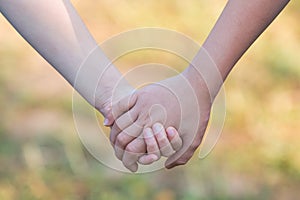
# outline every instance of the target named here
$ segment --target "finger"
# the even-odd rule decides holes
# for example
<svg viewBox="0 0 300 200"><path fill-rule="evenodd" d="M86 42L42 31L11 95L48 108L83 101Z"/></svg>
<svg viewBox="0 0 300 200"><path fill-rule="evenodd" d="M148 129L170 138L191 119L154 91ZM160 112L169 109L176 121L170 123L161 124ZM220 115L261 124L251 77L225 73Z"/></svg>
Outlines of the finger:
<svg viewBox="0 0 300 200"><path fill-rule="evenodd" d="M112 121L118 118L123 114L131 109L135 104L137 100L137 96L134 92L133 94L129 95L126 97L122 99L116 103L113 104L112 109L112 118L110 119L105 119L105 123L107 120L107 124L111 124L113 123ZM104 124L105 126L106 124L106 123Z"/></svg>
<svg viewBox="0 0 300 200"><path fill-rule="evenodd" d="M166 131L167 133L168 139L171 144L174 151L178 151L182 146L182 140L177 131L174 127L168 127Z"/></svg>
<svg viewBox="0 0 300 200"><path fill-rule="evenodd" d="M138 113L132 110L129 111L118 118L113 125L111 129L110 136L110 140L113 145L115 144L116 140L116 138L121 131L127 128L132 124L136 122L138 115Z"/></svg>
<svg viewBox="0 0 300 200"><path fill-rule="evenodd" d="M160 154L160 150L158 144L151 128L145 128L144 131L144 138L146 145L147 149L147 153L150 154L155 154L159 159L161 155Z"/></svg>
<svg viewBox="0 0 300 200"><path fill-rule="evenodd" d="M124 150L128 144L138 137L138 136L142 134L142 127L137 123L135 123L133 124L124 130L122 131L117 135L114 147L115 147L115 154L118 159L122 159L124 151Z"/></svg>
<svg viewBox="0 0 300 200"><path fill-rule="evenodd" d="M98 103L103 101L101 97L96 97L95 102L95 108L104 116L104 120L103 125L106 126L111 126L113 124L114 120L112 114L112 103L113 102L109 101L104 104L102 104Z"/></svg>
<svg viewBox="0 0 300 200"><path fill-rule="evenodd" d="M119 127L115 124L114 124L111 129L109 136L109 140L110 140L112 146L114 146L116 142L116 139L120 132L121 132L121 128L120 130Z"/></svg>
<svg viewBox="0 0 300 200"><path fill-rule="evenodd" d="M135 163L130 166L124 166L132 172L136 172L138 169L138 165L139 164Z"/></svg>
<svg viewBox="0 0 300 200"><path fill-rule="evenodd" d="M135 165L137 162L139 157L145 153L146 153L146 146L144 141L145 140L141 138L137 138L134 140L129 144L127 146L122 159L123 165L127 168L131 170L133 165Z"/></svg>
<svg viewBox="0 0 300 200"><path fill-rule="evenodd" d="M169 169L173 168L180 165L185 165L192 157L194 153L194 151L190 149L180 156L176 161L171 162L167 161L170 159L170 161L172 156L169 157L166 162L165 165L166 168ZM176 154L175 152L174 156Z"/></svg>
<svg viewBox="0 0 300 200"><path fill-rule="evenodd" d="M103 125L108 127L112 126L114 122L114 118L112 112L112 106L109 106L104 109L101 109L100 111L103 115L104 116L104 120Z"/></svg>
<svg viewBox="0 0 300 200"><path fill-rule="evenodd" d="M169 157L165 163L165 167L168 169L170 169L179 165L183 165L187 163L191 158L196 150L200 144L202 139L202 134L197 134L193 141L191 142L188 135L186 134L182 136L183 142L183 144L179 151L176 152L176 153Z"/></svg>
<svg viewBox="0 0 300 200"><path fill-rule="evenodd" d="M152 154L144 154L146 155L142 155L138 160L139 163L143 165L149 165L153 163L158 160L160 159L156 156L158 155Z"/></svg>
<svg viewBox="0 0 300 200"><path fill-rule="evenodd" d="M115 121L115 122L117 126L120 130L123 130L136 121L138 117L138 112L133 111L135 110L131 110L127 112L122 115L116 120Z"/></svg>
<svg viewBox="0 0 300 200"><path fill-rule="evenodd" d="M153 125L153 129L155 133L155 135L154 133L157 142L159 146L160 151L162 155L163 156L167 157L171 156L174 152L174 151L168 139L164 128L160 123L157 123Z"/></svg>
<svg viewBox="0 0 300 200"><path fill-rule="evenodd" d="M161 155L160 156L160 151L155 137L154 136L153 132L151 128L145 128L143 132L143 134L147 150L147 154L144 155L139 158L139 163L143 164L144 165L148 165L159 159Z"/></svg>

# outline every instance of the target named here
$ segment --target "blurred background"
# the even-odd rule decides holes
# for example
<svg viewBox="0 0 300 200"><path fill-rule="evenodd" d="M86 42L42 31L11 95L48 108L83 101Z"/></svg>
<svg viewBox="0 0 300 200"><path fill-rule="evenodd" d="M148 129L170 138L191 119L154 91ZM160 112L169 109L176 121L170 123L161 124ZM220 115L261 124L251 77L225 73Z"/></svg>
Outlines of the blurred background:
<svg viewBox="0 0 300 200"><path fill-rule="evenodd" d="M284 11L250 49L236 66L226 82L226 91L227 115L223 131L218 144L210 155L203 160L198 159L197 153L187 165L171 170L161 170L156 172L140 175L124 174L105 167L94 159L85 149L80 142L75 129L72 112L72 89L18 34L1 15L0 18L0 164L0 199L109 199L113 200L126 199L143 199L166 200L184 199L189 200L204 199L297 199L300 195L300 142L298 134L300 130L300 27L300 1L292 1ZM99 43L118 33L140 27L159 27L171 29L185 34L201 44L210 31L227 1L221 0L193 0L139 1L111 0L91 1L75 0L74 5ZM142 59L153 62L164 60L172 67L182 69L186 66L169 55L146 51L143 56L132 56L115 65L134 66Z"/></svg>

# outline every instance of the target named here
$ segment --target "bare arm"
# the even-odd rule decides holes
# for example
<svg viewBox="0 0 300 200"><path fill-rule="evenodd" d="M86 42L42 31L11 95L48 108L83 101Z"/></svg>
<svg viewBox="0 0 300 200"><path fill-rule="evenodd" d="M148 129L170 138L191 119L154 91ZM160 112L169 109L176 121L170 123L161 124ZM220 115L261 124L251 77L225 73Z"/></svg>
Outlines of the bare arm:
<svg viewBox="0 0 300 200"><path fill-rule="evenodd" d="M138 116L132 126L128 126L127 130L134 135L139 135L141 131L139 128L135 128L134 124L141 128L145 123L148 127L152 126L152 121L156 121L164 123L160 116L152 116L151 121L139 116L147 116L146 112L154 105L161 105L166 111L167 119L164 126L171 124L179 130L183 141L183 147L177 152L168 158L166 165L167 169L175 166L185 164L191 157L200 144L208 124L212 103L219 90L227 76L235 64L244 53L255 40L259 36L281 11L289 1L287 0L252 0L248 1L242 0L229 0L216 24L203 45L193 60L190 66L182 74L191 83L185 87L184 80L180 76L176 76L161 82L164 87L154 85L140 89L140 92L135 93L138 97L130 116ZM137 166L136 162L140 153L145 149L145 145L142 140L132 138L126 135L126 130L122 132L118 131L116 127L112 127L111 142L115 144L115 149L118 157L128 169L133 171L137 170ZM199 102L192 104L191 100L192 94L186 93L191 84ZM132 122L125 114L118 119L127 122L123 124L131 124ZM176 105L177 98L169 94L166 88L173 92L177 97L181 97L180 102L180 106ZM196 113L199 107L200 118L182 113ZM125 153L122 151L118 151L118 148L125 149ZM179 115L183 119L182 123L178 118ZM198 127L192 126L200 122ZM185 106L184 110L182 106Z"/></svg>
<svg viewBox="0 0 300 200"><path fill-rule="evenodd" d="M4 0L0 0L0 11L23 37L37 51L90 103L95 106L95 94L102 102L96 102L103 105L107 99L112 94L107 94L113 84L115 84L121 75L117 69L113 66L106 68L109 63L109 61L100 48L97 48L97 44L78 15L76 11L68 0ZM99 76L105 72L100 83L98 82ZM96 88L99 83L99 93L94 94ZM81 70L80 76L76 76L80 68L85 70ZM92 55L89 53L96 48Z"/></svg>
<svg viewBox="0 0 300 200"><path fill-rule="evenodd" d="M111 110L112 93L114 92L114 96L115 100L131 92L132 88L113 65L108 65L110 62L91 35L75 10L69 0L0 0L0 11L14 27L33 48L38 52L91 104L101 112L108 121L105 125L110 125L114 122ZM174 146L180 146L181 140L178 135L174 134L169 138ZM142 162L147 163L153 162L153 155L143 157ZM153 141L147 140L149 145L156 145ZM117 91L114 86L118 83ZM158 159L160 154L155 158Z"/></svg>
<svg viewBox="0 0 300 200"><path fill-rule="evenodd" d="M217 22L203 45L203 49L199 51L193 62L194 67L190 67L184 72L185 74L191 82L201 102L208 101L202 98L204 92L199 85L203 84L202 78L197 71L202 73L205 76L204 79L209 82L210 91L214 92L213 96L217 94L222 83L217 81L215 83L214 75L211 75L212 70L210 69L215 63L220 73L222 81L224 81L233 67L240 58L251 45L285 7L288 4L289 0L251 0L247 1L243 0L229 0ZM193 140L192 144L182 156L180 151L167 160L166 165L169 168L179 165L185 164L192 156L197 147L200 145L205 129L203 131L199 131L195 139L192 134L189 140ZM183 141L183 150L185 145L191 143ZM202 119L206 119L210 116L203 116ZM210 107L210 102L205 103ZM210 63L212 58L214 63Z"/></svg>
<svg viewBox="0 0 300 200"><path fill-rule="evenodd" d="M200 50L194 60L194 63L198 71L203 69L203 63L209 63L208 59L212 59L216 65L224 82L231 70L241 57L260 35L280 13L284 8L288 4L289 0L253 0L249 1L233 0L229 0L227 4L214 27L207 38L203 45L203 49ZM214 89L218 92L219 86L217 83L217 88ZM206 54L207 54L211 57L207 58ZM204 49L207 52L203 52Z"/></svg>

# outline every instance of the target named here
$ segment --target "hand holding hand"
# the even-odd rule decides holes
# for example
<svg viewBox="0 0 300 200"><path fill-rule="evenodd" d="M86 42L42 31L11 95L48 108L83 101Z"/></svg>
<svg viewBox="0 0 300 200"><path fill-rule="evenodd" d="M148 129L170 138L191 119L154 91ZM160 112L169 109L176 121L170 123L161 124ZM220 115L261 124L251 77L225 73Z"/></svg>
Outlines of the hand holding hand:
<svg viewBox="0 0 300 200"><path fill-rule="evenodd" d="M211 105L211 100L207 88L203 86L201 82L191 76L187 72L182 74L155 84L150 85L138 90L135 94L120 101L116 109L117 113L124 113L126 106L129 111L120 116L117 116L116 122L113 126L111 132L111 141L115 149L116 155L128 169L136 169L138 160L141 155L146 152L146 148L145 141L139 137L149 127L156 123L162 124L166 127L172 126L180 132L183 142L183 147L173 155L168 158L166 163L166 167L170 168L181 164L185 164L191 157L196 149L200 144L208 122ZM162 152L170 150L162 150L162 148L169 149L166 144L158 146ZM168 157L171 153L163 153Z"/></svg>

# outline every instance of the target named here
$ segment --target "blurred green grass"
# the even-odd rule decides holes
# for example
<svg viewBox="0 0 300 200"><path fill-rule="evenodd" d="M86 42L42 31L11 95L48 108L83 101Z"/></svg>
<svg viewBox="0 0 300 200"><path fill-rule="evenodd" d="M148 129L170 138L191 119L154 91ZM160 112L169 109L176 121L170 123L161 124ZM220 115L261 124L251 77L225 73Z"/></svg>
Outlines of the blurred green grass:
<svg viewBox="0 0 300 200"><path fill-rule="evenodd" d="M184 199L188 200L199 199L297 199L300 194L300 145L298 133L300 129L299 81L300 71L300 27L298 21L300 14L300 1L292 1L288 7L252 47L235 68L226 83L227 109L227 117L221 138L211 155L202 161L196 157L187 165L170 171L163 170L149 174L137 175L123 174L109 169L96 162L78 141L72 116L72 89L13 29L3 17L0 18L0 112L0 199L133 199L148 199L163 200ZM80 14L97 40L101 42L115 34L138 27L162 27L176 30L189 36L201 44L209 32L226 2L214 0L209 2L196 0L182 1L128 1L104 0L102 1L75 1ZM141 61L141 57L151 62L164 60L168 64L178 69L182 69L185 63L174 59L170 55L148 52L137 54L117 63L117 66L133 66Z"/></svg>

